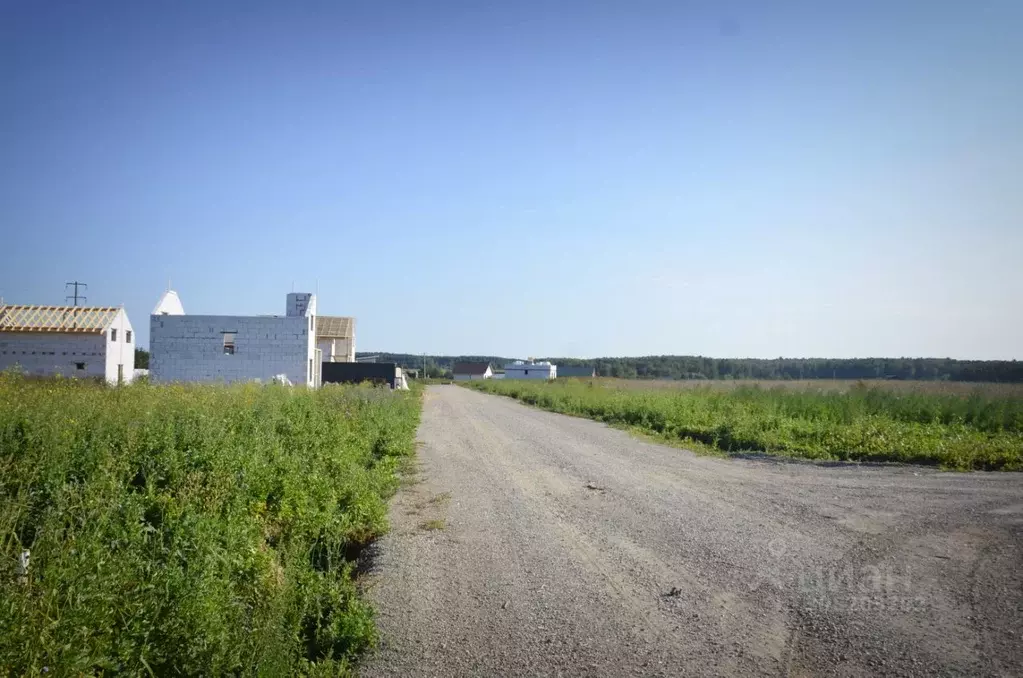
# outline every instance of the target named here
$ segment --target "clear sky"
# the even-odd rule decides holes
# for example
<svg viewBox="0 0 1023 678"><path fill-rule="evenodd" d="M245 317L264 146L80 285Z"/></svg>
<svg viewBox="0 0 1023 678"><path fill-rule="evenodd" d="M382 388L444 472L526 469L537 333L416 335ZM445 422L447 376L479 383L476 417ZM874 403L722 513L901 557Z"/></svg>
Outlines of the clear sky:
<svg viewBox="0 0 1023 678"><path fill-rule="evenodd" d="M8 303L62 303L65 280L85 280L90 304L125 305L143 345L148 341L148 314L170 279L189 313L283 313L286 292L318 290L321 313L357 316L358 349L455 354L596 356L672 353L723 357L904 356L1023 359L1023 1L905 0L834 2L818 0L514 1L139 2L0 0L0 293Z"/></svg>

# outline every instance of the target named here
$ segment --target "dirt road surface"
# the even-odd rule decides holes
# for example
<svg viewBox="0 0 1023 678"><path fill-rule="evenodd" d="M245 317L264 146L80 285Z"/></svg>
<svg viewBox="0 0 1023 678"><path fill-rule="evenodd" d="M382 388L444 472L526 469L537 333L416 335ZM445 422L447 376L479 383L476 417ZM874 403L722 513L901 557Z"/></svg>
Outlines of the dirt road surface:
<svg viewBox="0 0 1023 678"><path fill-rule="evenodd" d="M599 423L549 413L455 386L429 388L420 432L420 478L401 491L392 504L393 532L373 548L366 588L378 611L382 645L361 667L364 676L590 676L769 675L814 676L1020 675L1023 670L1023 475L1011 473L952 474L917 467L829 466L766 460L719 459L645 442Z"/></svg>

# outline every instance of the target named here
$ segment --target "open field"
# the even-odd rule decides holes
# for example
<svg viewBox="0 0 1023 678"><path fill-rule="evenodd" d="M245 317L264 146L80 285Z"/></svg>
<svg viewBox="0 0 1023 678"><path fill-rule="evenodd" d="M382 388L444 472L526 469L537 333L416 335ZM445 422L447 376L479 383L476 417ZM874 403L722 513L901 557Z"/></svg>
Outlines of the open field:
<svg viewBox="0 0 1023 678"><path fill-rule="evenodd" d="M375 629L369 607L359 597L351 574L357 549L387 529L386 499L396 488L395 470L412 451L419 414L418 395L367 388L327 387L318 391L261 386L132 386L114 389L64 380L28 381L0 374L0 672L11 675L174 674L187 675L345 673L354 655L374 641ZM27 573L19 567L19 556L30 551Z"/></svg>
<svg viewBox="0 0 1023 678"><path fill-rule="evenodd" d="M682 389L696 389L705 388L717 391L730 391L749 387L814 392L833 392L844 393L857 388L874 388L898 394L916 394L970 396L976 394L988 397L1023 398L1023 383L961 382L929 380L856 380L852 379L786 380L674 380L598 378L593 381L605 387L633 390Z"/></svg>
<svg viewBox="0 0 1023 678"><path fill-rule="evenodd" d="M863 461L892 461L937 465L951 469L1023 470L1023 396L1018 385L953 385L946 382L779 382L669 382L598 379L558 381L550 383L494 380L467 382L472 388L512 397L552 411L586 417L647 432L674 443L694 444L729 453L753 452L820 460Z"/></svg>

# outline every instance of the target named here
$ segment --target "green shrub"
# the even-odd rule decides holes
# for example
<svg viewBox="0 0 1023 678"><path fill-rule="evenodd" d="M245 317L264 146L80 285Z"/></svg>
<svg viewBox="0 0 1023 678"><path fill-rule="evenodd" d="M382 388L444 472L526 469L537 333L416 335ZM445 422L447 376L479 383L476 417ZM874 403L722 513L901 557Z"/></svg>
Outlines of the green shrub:
<svg viewBox="0 0 1023 678"><path fill-rule="evenodd" d="M352 658L375 640L371 611L358 597L352 578L352 554L386 529L386 497L396 488L399 460L412 453L420 403L415 395L362 387L326 387L317 391L268 386L136 385L107 389L68 380L30 381L4 374L0 381L0 665L5 674L249 674L280 675L308 671L345 673ZM18 576L18 555L30 550L28 577Z"/></svg>

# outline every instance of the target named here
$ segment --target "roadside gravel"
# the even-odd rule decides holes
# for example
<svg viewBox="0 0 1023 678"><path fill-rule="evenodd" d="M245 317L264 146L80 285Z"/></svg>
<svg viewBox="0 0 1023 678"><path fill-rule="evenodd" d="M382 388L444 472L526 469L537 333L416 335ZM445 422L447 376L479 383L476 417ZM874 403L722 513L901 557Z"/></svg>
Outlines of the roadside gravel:
<svg viewBox="0 0 1023 678"><path fill-rule="evenodd" d="M391 504L393 532L369 550L364 584L378 612L382 646L361 667L363 676L886 675L1021 675L1023 648L1023 474L956 474L905 466L829 466L769 460L719 459L648 443L595 422L539 411L507 399L452 386L429 388L419 438L420 473Z"/></svg>

